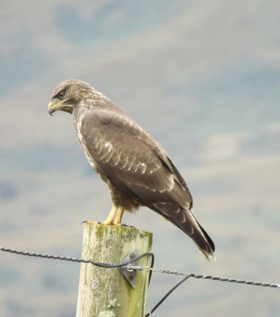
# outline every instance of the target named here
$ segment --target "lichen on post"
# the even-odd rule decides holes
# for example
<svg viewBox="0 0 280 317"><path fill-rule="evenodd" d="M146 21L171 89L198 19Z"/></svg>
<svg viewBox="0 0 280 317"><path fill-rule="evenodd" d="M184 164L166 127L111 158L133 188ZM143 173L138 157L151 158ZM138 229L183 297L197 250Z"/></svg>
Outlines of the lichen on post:
<svg viewBox="0 0 280 317"><path fill-rule="evenodd" d="M145 271L137 271L134 288L127 282L118 269L104 268L97 267L91 264L87 264L81 263L80 278L77 311L76 317L144 317L145 301L149 280L149 272ZM82 254L82 258L105 263L121 263L125 257L134 252L138 254L142 254L151 250L152 240L152 234L148 232L142 231L134 227L117 225L105 225L96 223L85 223L84 228ZM150 258L145 257L138 262L138 265L146 266L150 266Z"/></svg>

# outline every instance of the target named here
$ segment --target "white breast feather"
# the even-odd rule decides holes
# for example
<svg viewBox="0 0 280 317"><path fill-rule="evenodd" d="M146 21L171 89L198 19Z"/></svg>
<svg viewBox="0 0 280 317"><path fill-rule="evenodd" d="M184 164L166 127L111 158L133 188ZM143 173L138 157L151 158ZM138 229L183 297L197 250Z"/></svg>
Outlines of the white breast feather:
<svg viewBox="0 0 280 317"><path fill-rule="evenodd" d="M78 137L83 149L87 159L90 165L94 168L96 168L95 165L94 161L88 150L84 140L83 136L81 132L82 124L82 122L85 116L86 112L84 112L80 117L77 124L77 129Z"/></svg>

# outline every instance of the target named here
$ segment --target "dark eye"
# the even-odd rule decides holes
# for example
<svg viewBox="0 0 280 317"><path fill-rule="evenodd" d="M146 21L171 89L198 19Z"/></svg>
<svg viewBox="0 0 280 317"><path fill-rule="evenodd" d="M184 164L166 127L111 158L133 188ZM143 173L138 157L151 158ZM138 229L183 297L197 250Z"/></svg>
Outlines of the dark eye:
<svg viewBox="0 0 280 317"><path fill-rule="evenodd" d="M64 98L66 91L66 89L64 89L60 91L53 97L59 99L60 99L60 100Z"/></svg>

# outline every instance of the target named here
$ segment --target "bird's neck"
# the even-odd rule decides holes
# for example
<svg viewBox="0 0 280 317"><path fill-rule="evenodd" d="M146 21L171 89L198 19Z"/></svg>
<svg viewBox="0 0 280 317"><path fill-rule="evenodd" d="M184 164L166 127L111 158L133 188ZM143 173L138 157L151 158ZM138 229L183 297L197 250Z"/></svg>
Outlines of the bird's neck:
<svg viewBox="0 0 280 317"><path fill-rule="evenodd" d="M86 104L82 103L79 104L79 105L74 108L73 112L73 116L75 121L78 122L81 116L83 116L85 112L87 112L90 108Z"/></svg>
<svg viewBox="0 0 280 317"><path fill-rule="evenodd" d="M88 110L100 109L108 111L112 111L117 112L124 115L124 111L116 105L112 103L112 101L108 98L100 94L100 95L101 96L97 95L92 98L86 100L82 100L79 105L78 105L74 108L73 115L75 121L78 122L81 116L83 116L85 112L90 111Z"/></svg>

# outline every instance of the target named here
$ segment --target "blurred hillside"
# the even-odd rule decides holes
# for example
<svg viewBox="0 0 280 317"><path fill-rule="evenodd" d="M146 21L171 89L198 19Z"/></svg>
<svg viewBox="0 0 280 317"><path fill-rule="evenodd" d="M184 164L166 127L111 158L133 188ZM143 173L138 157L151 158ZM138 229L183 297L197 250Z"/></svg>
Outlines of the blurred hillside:
<svg viewBox="0 0 280 317"><path fill-rule="evenodd" d="M203 258L191 240L150 210L144 209L133 215L126 215L125 222L154 232L154 251L156 255L156 266L187 272L199 272L261 280L280 280L280 254L278 250L280 215L279 187L280 149L280 77L279 2L271 0L227 1L127 1L50 1L40 2L32 0L26 2L5 0L0 2L0 70L0 101L1 105L0 128L0 229L1 245L79 257L80 252L82 228L80 224L84 219L103 220L111 206L107 189L96 174L88 165L75 134L71 116L60 112L52 118L47 115L47 105L53 89L63 79L77 78L88 81L122 107L163 145L186 179L194 197L194 212L215 241L217 249L217 261L210 264ZM75 313L79 273L79 265L21 258L13 255L0 254L0 316L73 317ZM244 287L211 282L191 280L162 306L157 314L163 317L200 316L277 316L279 309L278 293L274 290ZM154 274L149 299L151 306L175 282L175 278Z"/></svg>

